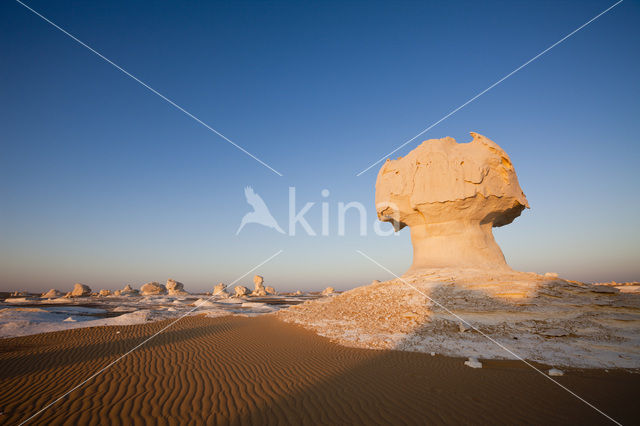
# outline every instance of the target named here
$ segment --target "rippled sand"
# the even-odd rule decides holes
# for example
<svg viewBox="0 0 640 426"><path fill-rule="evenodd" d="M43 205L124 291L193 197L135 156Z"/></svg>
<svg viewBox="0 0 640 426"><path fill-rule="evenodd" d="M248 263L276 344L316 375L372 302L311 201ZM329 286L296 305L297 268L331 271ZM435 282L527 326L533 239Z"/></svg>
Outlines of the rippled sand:
<svg viewBox="0 0 640 426"><path fill-rule="evenodd" d="M484 361L482 370L464 367L464 360L403 351L361 349L341 346L294 325L281 322L271 315L253 318L230 316L219 318L187 317L34 419L35 424L184 424L188 423L229 424L364 424L389 423L421 424L608 423L605 418L538 373L515 361ZM166 321L138 325L86 328L0 340L0 423L14 424L24 420L51 401L166 325ZM620 370L570 370L557 380L622 423L631 424L637 421L637 391L640 387L640 375Z"/></svg>

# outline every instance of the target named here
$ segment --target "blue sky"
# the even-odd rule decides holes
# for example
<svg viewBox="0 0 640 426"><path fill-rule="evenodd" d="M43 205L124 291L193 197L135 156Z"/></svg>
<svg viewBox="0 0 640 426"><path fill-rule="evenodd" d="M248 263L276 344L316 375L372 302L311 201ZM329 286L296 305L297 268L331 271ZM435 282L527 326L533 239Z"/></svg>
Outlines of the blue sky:
<svg viewBox="0 0 640 426"><path fill-rule="evenodd" d="M391 237L359 236L353 214L345 237L337 237L337 202L359 201L367 206L369 231L375 219L374 187L378 166L357 178L361 170L603 10L614 2L441 2L320 2L50 2L35 0L26 3L284 174L277 176L12 0L0 3L0 95L0 239L0 290L66 288L79 281L96 288L117 288L172 277L184 282L188 290L206 290L219 281L229 283L282 248L283 253L259 270L269 284L281 289L348 288L390 276L354 251L359 248L400 274L412 263L409 231ZM470 141L469 131L478 131L501 145L511 157L532 208L508 226L493 231L509 263L518 270L560 273L563 277L581 280L640 280L640 207L637 172L640 150L636 126L640 111L640 29L640 4L628 0L395 154L404 156L422 140L451 136L462 142ZM288 188L295 185L299 204L316 202L307 217L313 228L320 229L320 201L330 203L331 237L287 236L255 224L234 235L243 215L249 211L242 188L250 185L262 196L283 228L287 224ZM322 199L320 190L329 188L330 196Z"/></svg>

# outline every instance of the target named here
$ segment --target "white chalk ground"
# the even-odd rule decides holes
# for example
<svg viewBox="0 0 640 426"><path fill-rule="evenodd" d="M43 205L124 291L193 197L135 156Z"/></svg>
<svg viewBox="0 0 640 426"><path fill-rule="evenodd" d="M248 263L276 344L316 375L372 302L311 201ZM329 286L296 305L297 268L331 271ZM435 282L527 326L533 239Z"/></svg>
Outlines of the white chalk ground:
<svg viewBox="0 0 640 426"><path fill-rule="evenodd" d="M119 325L130 325L180 317L191 310L197 305L201 306L189 315L199 315L204 314L210 317L229 315L237 315L254 316L272 312L315 297L311 296L301 297L273 296L260 297L258 302L253 298L244 299L230 298L214 298L210 300L207 295L191 295L189 296L119 296L46 299L34 297L9 298L0 303L0 338L14 337L76 328Z"/></svg>
<svg viewBox="0 0 640 426"><path fill-rule="evenodd" d="M365 348L395 349L481 359L517 359L480 333L486 334L522 358L554 366L597 368L640 368L640 295L620 292L615 288L566 281L558 278L518 272L495 274L470 270L432 270L404 277L417 291L398 279L356 288L335 296L307 302L275 313L282 320L299 324L344 345ZM451 313L431 301L437 301Z"/></svg>
<svg viewBox="0 0 640 426"><path fill-rule="evenodd" d="M379 349L395 349L477 359L516 359L476 330L494 339L521 357L554 366L598 368L640 368L640 294L621 290L617 287L570 282L556 277L516 272L494 276L476 271L433 270L403 278L418 291L397 280L377 283L321 298L317 296L270 296L258 298L214 298L210 301L206 295L175 296L120 296L46 299L26 297L9 298L0 303L0 338L26 335L84 327L137 324L179 317L201 304L191 315L205 314L211 317L230 315L254 316L275 312L280 319L300 324L343 345ZM450 313L428 298L441 303Z"/></svg>

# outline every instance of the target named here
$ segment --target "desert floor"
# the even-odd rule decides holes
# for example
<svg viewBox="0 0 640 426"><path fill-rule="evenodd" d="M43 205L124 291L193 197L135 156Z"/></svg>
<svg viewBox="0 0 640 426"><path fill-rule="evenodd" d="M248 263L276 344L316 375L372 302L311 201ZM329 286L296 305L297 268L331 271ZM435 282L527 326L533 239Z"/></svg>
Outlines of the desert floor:
<svg viewBox="0 0 640 426"><path fill-rule="evenodd" d="M230 316L220 318L186 317L128 356L30 421L34 424L178 424L197 423L220 424L433 424L608 424L609 420L521 362L511 361L484 361L483 369L472 369L463 365L463 359L387 350L381 351L343 347L294 325L286 324L268 315L253 318ZM169 323L164 321L139 325L85 328L0 340L0 423L15 424L25 420L47 404ZM621 423L632 424L638 421L637 399L640 388L640 373L620 370L570 370L555 379Z"/></svg>

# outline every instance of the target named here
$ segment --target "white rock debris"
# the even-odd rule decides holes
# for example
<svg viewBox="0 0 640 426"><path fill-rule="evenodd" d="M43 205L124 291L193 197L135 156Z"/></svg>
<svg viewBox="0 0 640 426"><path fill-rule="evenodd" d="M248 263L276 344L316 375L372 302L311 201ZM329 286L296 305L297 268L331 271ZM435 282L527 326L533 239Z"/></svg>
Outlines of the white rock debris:
<svg viewBox="0 0 640 426"><path fill-rule="evenodd" d="M548 370L548 375L551 376L563 376L564 374L565 373L561 370L554 368Z"/></svg>
<svg viewBox="0 0 640 426"><path fill-rule="evenodd" d="M482 368L482 364L477 358L473 357L469 357L467 361L464 362L464 366L465 365L472 368Z"/></svg>
<svg viewBox="0 0 640 426"><path fill-rule="evenodd" d="M473 356L485 359L514 359L514 356L472 328L462 331L460 317L522 358L550 365L601 368L640 368L640 295L628 293L604 293L593 291L593 285L542 276L533 273L456 269L442 268L402 277L413 288L398 279L356 288L333 297L314 300L280 311L275 315L286 321L299 324L344 345L367 348L394 349L429 353L434 352L449 356ZM441 304L445 309L432 302L430 298Z"/></svg>

